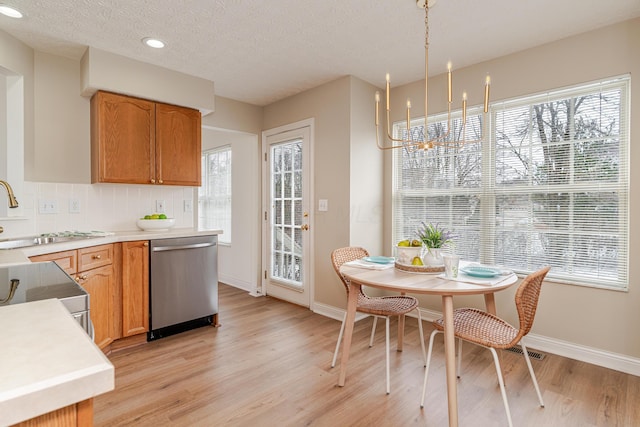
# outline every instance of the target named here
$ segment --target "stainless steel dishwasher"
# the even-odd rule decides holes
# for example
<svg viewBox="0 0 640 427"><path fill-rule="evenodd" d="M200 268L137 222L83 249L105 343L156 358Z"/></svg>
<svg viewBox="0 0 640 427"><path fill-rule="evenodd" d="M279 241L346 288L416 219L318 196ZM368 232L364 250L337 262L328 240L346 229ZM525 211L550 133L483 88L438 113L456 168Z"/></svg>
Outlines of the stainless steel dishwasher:
<svg viewBox="0 0 640 427"><path fill-rule="evenodd" d="M215 323L218 311L217 235L178 238L158 239L151 240L150 269L150 331L147 337L149 341L198 327Z"/></svg>

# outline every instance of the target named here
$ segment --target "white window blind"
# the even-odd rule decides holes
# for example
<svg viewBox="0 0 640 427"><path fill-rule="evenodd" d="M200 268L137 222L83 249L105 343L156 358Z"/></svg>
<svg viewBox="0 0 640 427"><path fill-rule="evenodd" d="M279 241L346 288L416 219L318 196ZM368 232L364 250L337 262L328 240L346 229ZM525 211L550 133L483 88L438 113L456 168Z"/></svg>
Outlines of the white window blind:
<svg viewBox="0 0 640 427"><path fill-rule="evenodd" d="M528 273L548 264L553 267L548 277L564 282L625 290L628 285L629 77L614 79L493 104L490 109L490 123L484 123L478 109L469 111L465 139L472 140L479 136L483 127L487 136L484 143L441 147L427 152L398 149L394 154L393 205L393 242L412 237L421 221L437 223L455 232L455 250L465 259L507 266L521 273ZM446 133L446 116L429 117L429 138ZM412 121L410 132L416 137L424 133L424 119ZM394 123L395 136L406 134L406 123ZM459 131L459 122L453 121L451 133Z"/></svg>
<svg viewBox="0 0 640 427"><path fill-rule="evenodd" d="M232 153L230 145L203 152L202 157L202 184L198 191L198 227L206 229L222 229L223 233L219 237L219 242L230 244L232 236L232 174Z"/></svg>

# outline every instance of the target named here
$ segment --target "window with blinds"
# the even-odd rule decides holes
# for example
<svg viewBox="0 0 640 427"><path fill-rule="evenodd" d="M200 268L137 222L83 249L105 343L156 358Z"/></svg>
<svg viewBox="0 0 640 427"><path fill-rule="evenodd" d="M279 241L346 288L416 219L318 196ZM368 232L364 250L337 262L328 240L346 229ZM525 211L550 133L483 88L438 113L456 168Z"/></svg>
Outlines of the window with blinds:
<svg viewBox="0 0 640 427"><path fill-rule="evenodd" d="M205 229L222 229L223 233L219 235L219 243L231 244L232 196L232 153L230 145L210 150L202 152L202 184L198 191L198 227Z"/></svg>
<svg viewBox="0 0 640 427"><path fill-rule="evenodd" d="M480 109L469 110L465 136L468 141L479 137L484 129L486 142L438 147L429 151L402 149L393 150L393 242L413 237L421 221L436 223L453 231L455 235L455 251L464 259L506 266L524 275L546 265L553 266L548 277L560 282L626 290L628 285L629 113L629 77L623 77L493 104L489 112L490 123L484 123ZM446 116L429 117L428 138L460 139L460 117L454 115L449 126ZM409 132L419 139L424 133L425 127L423 119L411 121ZM393 130L396 137L407 136L406 122L397 122Z"/></svg>

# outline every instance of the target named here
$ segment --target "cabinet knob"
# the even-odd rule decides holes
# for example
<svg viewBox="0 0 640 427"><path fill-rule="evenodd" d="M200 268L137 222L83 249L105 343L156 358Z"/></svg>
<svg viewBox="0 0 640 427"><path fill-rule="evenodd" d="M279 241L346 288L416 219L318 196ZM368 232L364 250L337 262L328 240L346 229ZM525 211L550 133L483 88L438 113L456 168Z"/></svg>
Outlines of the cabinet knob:
<svg viewBox="0 0 640 427"><path fill-rule="evenodd" d="M159 181L159 184L163 184L163 180L161 178Z"/></svg>
<svg viewBox="0 0 640 427"><path fill-rule="evenodd" d="M75 282L80 282L82 280L86 280L88 277L88 275L84 275L80 276L76 276L75 280L77 281Z"/></svg>
<svg viewBox="0 0 640 427"><path fill-rule="evenodd" d="M155 179L153 178L151 178L151 183L154 184L155 184Z"/></svg>
<svg viewBox="0 0 640 427"><path fill-rule="evenodd" d="M149 245L149 243L148 242L144 242L143 245L144 247L148 247Z"/></svg>
<svg viewBox="0 0 640 427"><path fill-rule="evenodd" d="M95 255L91 258L98 260L102 259L101 258L101 255Z"/></svg>

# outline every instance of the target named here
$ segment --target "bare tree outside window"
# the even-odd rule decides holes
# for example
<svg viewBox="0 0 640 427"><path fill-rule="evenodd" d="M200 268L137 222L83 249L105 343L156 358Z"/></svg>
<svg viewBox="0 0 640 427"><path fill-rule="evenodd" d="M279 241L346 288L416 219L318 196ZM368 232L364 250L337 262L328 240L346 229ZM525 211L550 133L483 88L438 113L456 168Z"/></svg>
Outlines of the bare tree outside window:
<svg viewBox="0 0 640 427"><path fill-rule="evenodd" d="M437 148L428 152L399 150L394 157L394 240L407 239L421 221L439 222L456 232L456 250L463 258L507 266L524 273L548 264L553 267L552 274L560 280L621 289L627 287L628 253L628 77L492 105L489 137L481 144L458 145ZM481 134L483 123L479 114L468 114L467 139ZM429 119L429 137L442 135L447 129L441 116ZM418 135L424 132L424 120L412 122L410 133ZM394 124L394 132L406 132L406 125ZM460 124L455 121L452 132L460 131Z"/></svg>

